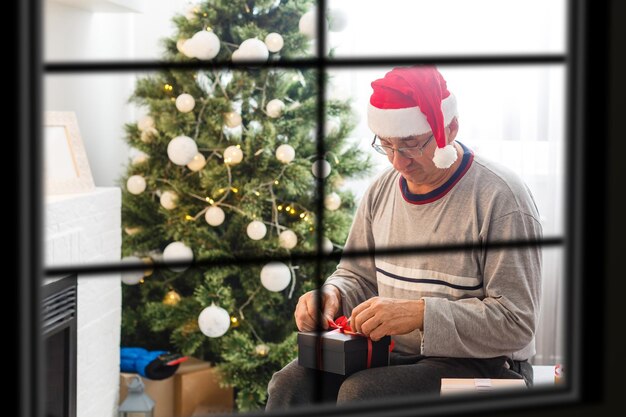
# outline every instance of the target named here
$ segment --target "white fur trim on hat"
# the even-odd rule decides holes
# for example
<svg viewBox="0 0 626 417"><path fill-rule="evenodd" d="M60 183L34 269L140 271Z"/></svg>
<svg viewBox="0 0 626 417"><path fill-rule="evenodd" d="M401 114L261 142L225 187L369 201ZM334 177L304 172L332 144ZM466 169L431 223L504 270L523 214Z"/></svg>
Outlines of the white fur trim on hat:
<svg viewBox="0 0 626 417"><path fill-rule="evenodd" d="M400 109L380 109L368 103L368 126L378 136L384 138L400 138L428 133L432 130L425 115L421 112L418 106ZM452 93L450 96L443 100L441 104L444 118L444 126L448 125L454 117L458 115L456 98Z"/></svg>
<svg viewBox="0 0 626 417"><path fill-rule="evenodd" d="M436 148L434 154L433 161L436 167L442 169L449 168L456 160L458 156L456 149L453 145L449 144L442 148Z"/></svg>

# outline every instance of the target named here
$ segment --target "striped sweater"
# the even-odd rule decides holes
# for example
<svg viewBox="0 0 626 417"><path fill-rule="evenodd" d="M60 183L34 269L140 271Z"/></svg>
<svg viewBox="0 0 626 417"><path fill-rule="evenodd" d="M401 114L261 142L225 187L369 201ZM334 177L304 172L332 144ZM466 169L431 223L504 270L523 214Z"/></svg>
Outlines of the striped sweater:
<svg viewBox="0 0 626 417"><path fill-rule="evenodd" d="M345 250L374 250L411 246L478 244L472 248L464 250L404 255L374 255L357 258L344 257L324 285L335 285L341 291L343 314L349 315L354 307L369 298L376 296L404 299L425 299L424 330L393 336L398 354L422 354L427 356L488 358L504 355L516 360L529 359L534 353L534 334L539 311L541 284L541 248L536 246L485 250L480 244L515 240L540 239L542 235L538 212L530 191L516 175L501 165L486 161L461 144L464 150L462 162L448 182L432 192L422 195L411 194L403 177L391 168L382 173L367 190L356 213L346 245Z"/></svg>

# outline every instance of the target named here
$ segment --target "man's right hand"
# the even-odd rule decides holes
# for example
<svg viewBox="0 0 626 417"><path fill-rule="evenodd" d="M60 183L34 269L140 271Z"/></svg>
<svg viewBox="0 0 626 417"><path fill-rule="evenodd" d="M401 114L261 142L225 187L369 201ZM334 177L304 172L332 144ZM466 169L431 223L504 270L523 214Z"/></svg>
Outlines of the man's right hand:
<svg viewBox="0 0 626 417"><path fill-rule="evenodd" d="M301 331L315 331L318 317L317 308L317 304L318 290L306 292L300 297L294 313L297 327ZM341 297L339 289L332 285L326 285L321 289L322 301L322 315L323 319L321 325L323 329L328 329L328 320L333 320L340 308L341 304Z"/></svg>

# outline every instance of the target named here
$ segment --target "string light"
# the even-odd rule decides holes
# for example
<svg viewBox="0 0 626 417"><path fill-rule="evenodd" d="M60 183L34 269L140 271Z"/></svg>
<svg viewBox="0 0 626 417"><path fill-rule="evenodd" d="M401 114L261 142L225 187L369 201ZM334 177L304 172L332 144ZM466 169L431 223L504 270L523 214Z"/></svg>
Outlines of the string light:
<svg viewBox="0 0 626 417"><path fill-rule="evenodd" d="M276 208L280 211L282 211L283 207L284 206L280 205Z"/></svg>
<svg viewBox="0 0 626 417"><path fill-rule="evenodd" d="M292 208L290 212L292 215L296 213L295 209Z"/></svg>
<svg viewBox="0 0 626 417"><path fill-rule="evenodd" d="M230 319L231 321L231 327L235 328L238 327L239 327L240 323L237 317L233 316L232 315Z"/></svg>
<svg viewBox="0 0 626 417"><path fill-rule="evenodd" d="M220 188L218 191L218 193L224 193L225 191L225 189L224 188Z"/></svg>
<svg viewBox="0 0 626 417"><path fill-rule="evenodd" d="M213 29L209 26L207 26L206 29L206 31L211 32L212 30ZM205 15L206 17L206 14Z"/></svg>
<svg viewBox="0 0 626 417"><path fill-rule="evenodd" d="M208 197L205 198L205 199L208 203L213 204L214 204L214 200Z"/></svg>
<svg viewBox="0 0 626 417"><path fill-rule="evenodd" d="M185 220L189 221L193 221L194 219L194 217L188 214L186 215L185 216Z"/></svg>
<svg viewBox="0 0 626 417"><path fill-rule="evenodd" d="M292 211L291 210L291 207L289 206L287 206L285 210L288 212Z"/></svg>
<svg viewBox="0 0 626 417"><path fill-rule="evenodd" d="M238 193L239 189L238 191L238 188L232 187L230 188L233 193Z"/></svg>
<svg viewBox="0 0 626 417"><path fill-rule="evenodd" d="M300 216L300 218L305 218L305 213L301 213Z"/></svg>
<svg viewBox="0 0 626 417"><path fill-rule="evenodd" d="M164 86L164 90L167 92L169 92L173 90L173 86L169 84L165 84Z"/></svg>
<svg viewBox="0 0 626 417"><path fill-rule="evenodd" d="M277 181L276 179L274 182L275 185L278 185L279 183L278 179Z"/></svg>
<svg viewBox="0 0 626 417"><path fill-rule="evenodd" d="M260 196L260 193L257 191L256 191L253 193L257 196Z"/></svg>
<svg viewBox="0 0 626 417"><path fill-rule="evenodd" d="M172 289L166 293L163 300L163 304L172 306L177 305L181 300L181 296L174 290Z"/></svg>

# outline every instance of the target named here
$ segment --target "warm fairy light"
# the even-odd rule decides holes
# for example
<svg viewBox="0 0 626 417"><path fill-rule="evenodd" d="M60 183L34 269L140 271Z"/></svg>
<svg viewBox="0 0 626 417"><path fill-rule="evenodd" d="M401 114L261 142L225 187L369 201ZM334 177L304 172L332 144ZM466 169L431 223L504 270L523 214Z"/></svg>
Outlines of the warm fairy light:
<svg viewBox="0 0 626 417"><path fill-rule="evenodd" d="M207 17L209 15L207 13L203 13L203 17Z"/></svg>
<svg viewBox="0 0 626 417"><path fill-rule="evenodd" d="M177 304L181 301L181 297L176 291L172 290L170 290L165 296L163 300L163 304L173 306Z"/></svg>
<svg viewBox="0 0 626 417"><path fill-rule="evenodd" d="M287 206L285 210L288 212L292 209L291 208L290 206Z"/></svg>
<svg viewBox="0 0 626 417"><path fill-rule="evenodd" d="M292 215L296 213L296 212L293 208L290 212Z"/></svg>
<svg viewBox="0 0 626 417"><path fill-rule="evenodd" d="M235 146L238 148L241 149L241 146L239 144Z"/></svg>
<svg viewBox="0 0 626 417"><path fill-rule="evenodd" d="M229 164L231 162L231 158L224 158L224 162L225 164Z"/></svg>
<svg viewBox="0 0 626 417"><path fill-rule="evenodd" d="M301 213L300 216L300 218L304 218L305 217L305 213Z"/></svg>
<svg viewBox="0 0 626 417"><path fill-rule="evenodd" d="M142 278L139 282L140 284L144 284L145 282L146 281Z"/></svg>
<svg viewBox="0 0 626 417"><path fill-rule="evenodd" d="M280 211L282 211L283 207L284 206L280 205L276 208Z"/></svg>
<svg viewBox="0 0 626 417"><path fill-rule="evenodd" d="M238 318L234 316L231 316L231 326L234 328L238 327L240 323L239 322Z"/></svg>
<svg viewBox="0 0 626 417"><path fill-rule="evenodd" d="M190 221L194 219L194 217L188 214L185 217L186 220Z"/></svg>
<svg viewBox="0 0 626 417"><path fill-rule="evenodd" d="M177 100L173 97L171 97L171 101L174 102Z"/></svg>
<svg viewBox="0 0 626 417"><path fill-rule="evenodd" d="M225 189L223 188L221 188L217 191L220 193L224 193Z"/></svg>
<svg viewBox="0 0 626 417"><path fill-rule="evenodd" d="M239 188L231 187L231 191L234 193L238 193L239 190L237 189Z"/></svg>
<svg viewBox="0 0 626 417"><path fill-rule="evenodd" d="M169 84L165 84L164 86L164 90L167 92L171 91L173 90L173 86Z"/></svg>
<svg viewBox="0 0 626 417"><path fill-rule="evenodd" d="M309 229L312 233L314 230L314 228L312 227Z"/></svg>
<svg viewBox="0 0 626 417"><path fill-rule="evenodd" d="M205 199L208 203L213 204L214 204L214 200L211 198L210 197L206 197Z"/></svg>
<svg viewBox="0 0 626 417"><path fill-rule="evenodd" d="M279 183L278 179L277 181L276 179L274 182L275 185L278 185Z"/></svg>
<svg viewBox="0 0 626 417"><path fill-rule="evenodd" d="M256 191L253 193L257 196L260 196L260 193L257 191Z"/></svg>
<svg viewBox="0 0 626 417"><path fill-rule="evenodd" d="M206 31L211 32L212 32L212 28L209 26L207 26L206 29Z"/></svg>

